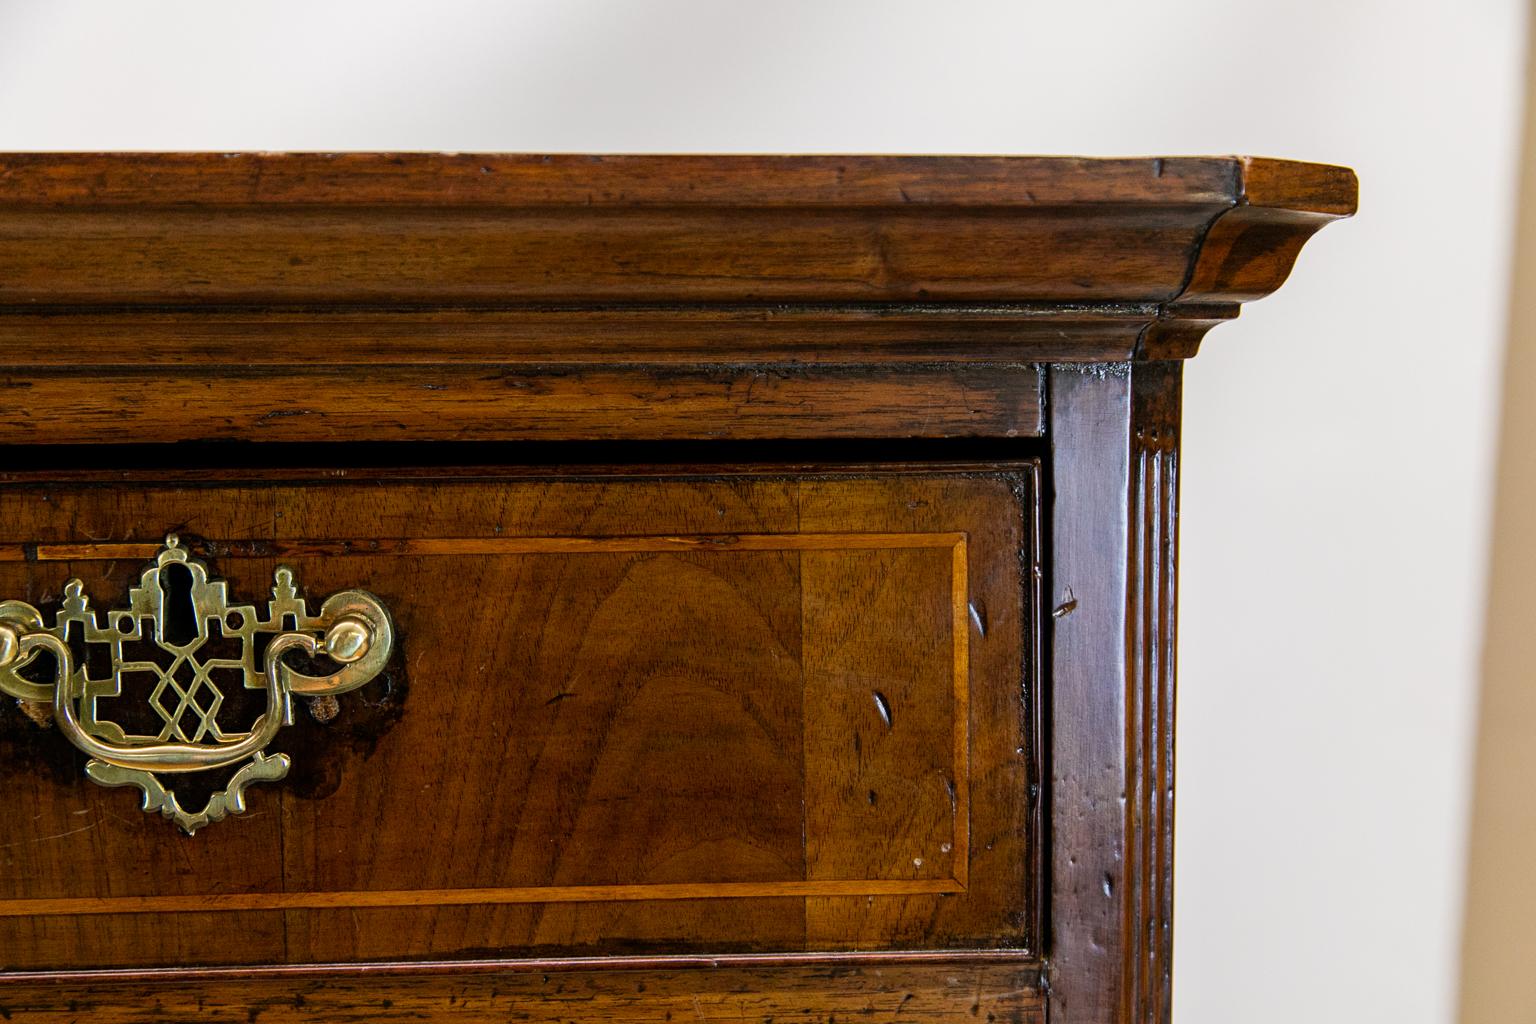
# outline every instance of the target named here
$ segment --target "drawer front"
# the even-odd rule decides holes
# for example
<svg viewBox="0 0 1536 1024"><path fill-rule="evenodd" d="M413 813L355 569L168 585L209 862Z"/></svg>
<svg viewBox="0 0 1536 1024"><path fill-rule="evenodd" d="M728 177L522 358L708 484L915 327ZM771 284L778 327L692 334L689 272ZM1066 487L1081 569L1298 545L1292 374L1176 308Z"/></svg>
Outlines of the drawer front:
<svg viewBox="0 0 1536 1024"><path fill-rule="evenodd" d="M654 475L311 478L216 484L12 485L0 492L0 596L32 603L50 621L72 576L95 609L120 609L171 531L236 603L265 606L281 565L316 606L327 594L361 587L377 597L393 619L394 649L377 678L329 706L302 703L266 750L290 758L288 777L249 786L244 810L187 835L138 807L138 790L93 785L81 754L33 706L0 708L0 958L8 969L378 961L419 958L951 949L1036 950L1035 706L1035 465L976 471L938 467L786 475L675 471ZM103 717L147 716L154 673L124 678L120 696L100 702ZM231 693L212 718L226 729L249 728L249 694ZM198 804L210 787L193 773L175 777Z"/></svg>

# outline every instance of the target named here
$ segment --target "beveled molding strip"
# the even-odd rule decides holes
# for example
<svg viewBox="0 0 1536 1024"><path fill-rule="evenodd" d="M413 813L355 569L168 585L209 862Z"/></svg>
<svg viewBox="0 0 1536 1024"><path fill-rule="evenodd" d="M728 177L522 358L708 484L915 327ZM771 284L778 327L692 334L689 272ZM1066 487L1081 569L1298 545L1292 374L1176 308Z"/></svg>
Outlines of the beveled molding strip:
<svg viewBox="0 0 1536 1024"><path fill-rule="evenodd" d="M155 913L271 911L310 909L408 907L707 899L847 897L955 894L967 891L969 858L969 624L968 534L960 532L858 533L806 533L590 537L412 538L360 541L341 540L237 541L218 544L219 557L248 558L311 556L440 556L596 553L661 553L679 551L949 550L950 554L954 794L951 877L924 879L841 879L735 882L493 887L448 889L31 898L0 900L0 918ZM151 556L160 546L143 542L0 545L0 562L47 562L134 559Z"/></svg>
<svg viewBox="0 0 1536 1024"><path fill-rule="evenodd" d="M43 373L52 368L80 369L80 351L91 351L90 369L166 374L277 372L283 368L327 369L336 366L338 350L358 373L405 367L440 369L467 366L532 369L554 365L593 369L631 366L764 365L783 368L893 368L958 362L1004 366L1026 363L1122 361L1134 359L1148 336L1177 329L1197 335L1240 314L1237 303L1181 304L1175 317L1159 303L943 303L827 304L789 303L748 305L556 307L347 308L246 310L214 307L100 308L0 307L0 339L9 365Z"/></svg>
<svg viewBox="0 0 1536 1024"><path fill-rule="evenodd" d="M0 154L0 338L12 365L61 364L76 372L122 361L151 367L165 384L200 366L223 375L275 357L328 366L338 357L383 367L429 361L561 362L634 358L690 363L751 358L788 365L806 360L1019 359L1055 362L1188 358L1207 329L1282 284L1306 238L1327 222L1354 213L1358 183L1346 168L1249 157L1102 159L1021 157L520 155L514 154L54 154ZM402 386L390 396L398 404L417 396Z"/></svg>

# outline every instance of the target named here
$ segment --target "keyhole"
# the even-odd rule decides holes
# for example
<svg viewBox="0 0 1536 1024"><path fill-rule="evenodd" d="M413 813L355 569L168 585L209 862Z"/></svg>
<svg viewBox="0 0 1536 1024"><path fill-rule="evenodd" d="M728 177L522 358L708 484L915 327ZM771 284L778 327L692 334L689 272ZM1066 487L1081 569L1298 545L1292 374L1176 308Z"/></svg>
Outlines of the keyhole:
<svg viewBox="0 0 1536 1024"><path fill-rule="evenodd" d="M160 578L163 595L163 628L162 637L165 643L176 646L183 646L198 638L198 628L192 593L192 574L187 567L173 563L162 568Z"/></svg>

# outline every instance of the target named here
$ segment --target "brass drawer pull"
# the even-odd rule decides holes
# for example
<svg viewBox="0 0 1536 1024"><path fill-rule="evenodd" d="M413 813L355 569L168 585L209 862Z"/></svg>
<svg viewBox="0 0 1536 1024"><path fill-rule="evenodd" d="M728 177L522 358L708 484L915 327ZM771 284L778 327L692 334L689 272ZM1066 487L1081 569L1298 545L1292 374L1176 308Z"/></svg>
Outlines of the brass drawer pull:
<svg viewBox="0 0 1536 1024"><path fill-rule="evenodd" d="M272 597L264 617L254 605L230 606L225 581L210 580L207 569L171 536L129 595L129 609L107 611L105 628L99 624L78 579L67 582L63 604L50 629L37 609L23 601L0 601L0 690L19 700L48 703L64 737L89 756L86 775L103 786L136 786L144 792L144 811L158 811L190 834L206 824L245 811L244 790L251 782L283 779L291 764L288 754L264 752L283 725L292 723L292 696L342 695L376 677L390 656L394 635L388 614L376 597L356 589L329 596L315 616L296 592L291 569L276 569ZM245 762L198 812L188 812L161 776L231 767ZM265 707L248 729L227 731L220 726L219 711L233 693L214 676L239 676L238 688L264 691ZM138 676L152 687L138 714L141 721L151 713L160 723L157 733L136 732L104 715L124 696L124 676ZM95 679L70 644L72 636L109 647L111 673ZM339 670L324 676L308 675L282 662L284 654L296 650L336 661ZM34 682L19 674L40 652L51 653L56 666L52 682ZM238 651L209 657L214 638L238 643ZM179 587L169 586L171 574L185 574ZM272 635L262 651L256 640L262 634ZM143 647L157 660L133 657Z"/></svg>

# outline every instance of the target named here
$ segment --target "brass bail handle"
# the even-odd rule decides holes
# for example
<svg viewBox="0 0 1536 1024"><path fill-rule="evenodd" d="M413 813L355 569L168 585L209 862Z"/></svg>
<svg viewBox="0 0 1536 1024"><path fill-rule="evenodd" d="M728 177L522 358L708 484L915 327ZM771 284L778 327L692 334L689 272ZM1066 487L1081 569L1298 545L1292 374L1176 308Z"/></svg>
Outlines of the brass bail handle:
<svg viewBox="0 0 1536 1024"><path fill-rule="evenodd" d="M21 601L0 601L0 691L23 701L46 702L64 738L90 757L86 775L104 786L135 786L143 792L145 811L159 811L190 834L207 823L244 810L244 788L252 782L281 779L291 765L287 754L266 755L265 748L292 718L291 697L344 694L376 678L393 648L393 626L381 601L361 590L343 591L328 598L315 616L297 594L291 570L279 567L265 615L254 606L230 606L225 582L217 580L171 536L129 596L129 608L109 611L102 626L77 580L70 580L53 628L45 627L40 611ZM160 776L228 767L246 762L200 812L188 812ZM122 698L124 677L134 675L150 684L149 706L163 724L157 733L129 733L109 716L115 700ZM225 695L213 671L239 669L244 688L265 692L265 710L243 730L219 721ZM168 637L166 571L174 566L188 573L195 636ZM66 642L71 624L78 624L85 643L107 645L112 672L104 679L93 679ZM336 673L310 676L283 663L283 655L296 649L311 657L323 655L338 665ZM53 655L53 680L41 684L18 675L41 651ZM238 640L240 657L213 657L204 644L217 633L223 641ZM158 647L161 658L153 662L130 658L124 642ZM258 668L255 637L272 633Z"/></svg>

